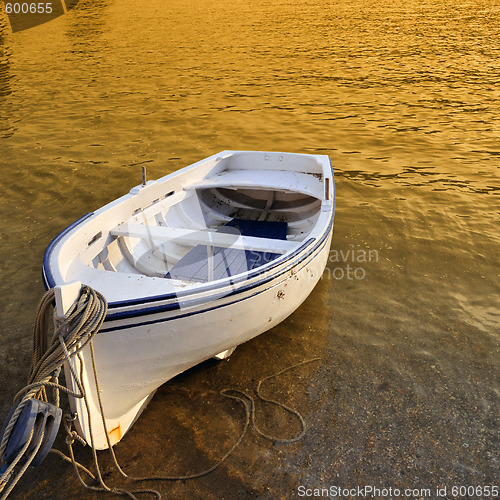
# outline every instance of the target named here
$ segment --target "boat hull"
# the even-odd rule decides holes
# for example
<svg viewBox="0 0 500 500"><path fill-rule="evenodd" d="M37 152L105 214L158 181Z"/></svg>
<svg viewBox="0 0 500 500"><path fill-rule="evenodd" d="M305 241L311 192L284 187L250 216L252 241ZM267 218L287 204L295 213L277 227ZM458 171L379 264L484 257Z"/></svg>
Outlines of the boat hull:
<svg viewBox="0 0 500 500"><path fill-rule="evenodd" d="M105 430L100 414L90 350L84 348L81 358L73 358L72 362L77 373L81 373L86 389L91 418L89 422L83 399L71 399L72 407L78 416L76 423L77 429L87 442L99 449L108 448L107 432L111 446L120 440L133 423L159 386L187 369L251 339L275 326L296 310L308 296L321 277L327 262L332 234L331 226L322 239L283 263L267 275L257 276L253 281L240 284L220 297L193 305L191 301L179 300L178 307L148 314L139 308L135 317L129 312L126 318L106 321L94 340L95 363L99 389L106 425ZM115 313L115 318L120 318L119 313Z"/></svg>

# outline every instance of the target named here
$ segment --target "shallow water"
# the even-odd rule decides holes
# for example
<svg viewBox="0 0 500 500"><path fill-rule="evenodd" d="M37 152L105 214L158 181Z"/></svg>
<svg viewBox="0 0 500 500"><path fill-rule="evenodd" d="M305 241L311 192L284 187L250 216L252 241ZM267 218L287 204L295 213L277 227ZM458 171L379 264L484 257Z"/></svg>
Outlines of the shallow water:
<svg viewBox="0 0 500 500"><path fill-rule="evenodd" d="M228 362L203 364L162 387L130 433L117 448L131 474L185 473L209 467L232 444L243 424L243 410L217 393L227 385L252 393L259 378L306 359L321 357L321 361L298 368L267 384L265 391L301 412L309 426L305 439L288 446L270 443L251 431L223 466L210 476L186 483L153 483L165 496L286 498L298 496L299 486L433 488L498 483L500 385L498 373L500 330L499 241L500 105L500 6L494 1L439 2L258 0L254 2L87 0L66 15L41 26L12 35L5 16L0 16L0 215L0 321L2 348L0 407L4 416L29 371L32 321L43 290L40 274L43 251L53 236L78 217L118 197L140 182L140 166L147 165L149 179L161 176L224 149L275 150L330 155L335 169L337 206L332 252L324 277L305 304L285 322L259 338L238 348ZM72 469L53 457L26 476L16 491L19 498L94 498L75 483ZM269 406L260 405L261 426L280 435L293 435L298 423ZM119 474L109 472L105 479L119 485ZM81 460L89 465L91 456L84 451Z"/></svg>

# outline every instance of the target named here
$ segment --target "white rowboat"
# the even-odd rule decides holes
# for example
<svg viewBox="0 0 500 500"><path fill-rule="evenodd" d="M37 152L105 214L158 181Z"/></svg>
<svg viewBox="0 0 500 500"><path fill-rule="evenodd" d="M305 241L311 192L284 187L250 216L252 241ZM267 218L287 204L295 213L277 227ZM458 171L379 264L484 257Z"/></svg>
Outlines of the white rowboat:
<svg viewBox="0 0 500 500"><path fill-rule="evenodd" d="M46 289L78 282L86 284L102 293L108 301L108 314L93 342L107 432L112 445L119 441L133 423L159 386L180 373L209 358L229 356L236 346L272 328L292 313L306 299L324 271L331 242L335 204L334 179L329 156L266 152L224 151L159 179L133 188L128 194L83 217L61 232L49 245L44 256L43 273ZM82 350L83 367L76 356L71 359L76 373L81 374L89 401L91 425L96 449L108 447L97 400L89 349ZM89 420L81 399L71 398L72 409L77 414L76 429L90 445ZM66 370L67 382L75 387L70 372Z"/></svg>

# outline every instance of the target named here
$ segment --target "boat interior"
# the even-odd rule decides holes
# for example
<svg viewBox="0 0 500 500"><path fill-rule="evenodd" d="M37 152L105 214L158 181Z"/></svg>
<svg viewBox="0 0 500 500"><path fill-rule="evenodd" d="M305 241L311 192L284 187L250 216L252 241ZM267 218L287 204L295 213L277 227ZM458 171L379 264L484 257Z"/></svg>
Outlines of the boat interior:
<svg viewBox="0 0 500 500"><path fill-rule="evenodd" d="M318 218L321 210L320 196L285 188L224 185L209 182L176 192L169 192L145 206L137 208L130 218L110 230L103 245L96 245L98 252L87 260L89 266L96 269L197 283L204 283L232 276L255 269L294 249L307 238Z"/></svg>

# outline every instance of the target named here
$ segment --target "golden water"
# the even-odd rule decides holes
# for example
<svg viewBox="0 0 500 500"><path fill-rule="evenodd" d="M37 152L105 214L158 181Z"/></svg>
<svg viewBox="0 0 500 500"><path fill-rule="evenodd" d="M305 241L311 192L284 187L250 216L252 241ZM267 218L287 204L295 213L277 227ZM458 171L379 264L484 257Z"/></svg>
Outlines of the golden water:
<svg viewBox="0 0 500 500"><path fill-rule="evenodd" d="M317 354L327 357L314 388L308 387L309 420L316 429L272 481L263 471L257 480L246 479L245 491L257 493L272 484L271 498L292 495L299 484L356 486L361 483L410 486L492 483L498 467L500 299L499 272L500 74L500 4L492 0L451 1L327 0L186 1L86 0L65 16L35 28L12 35L5 15L0 16L0 325L2 338L1 399L3 415L28 371L31 321L43 290L40 277L43 252L52 237L74 220L121 195L140 182L140 167L145 164L152 179L225 149L274 150L330 155L335 169L337 208L331 258L323 280L301 310L266 336L238 349L230 362L212 370L238 373L236 366L248 366L248 381L254 364L262 374L281 366L280 360L294 361ZM200 370L189 382L196 388L206 376Z"/></svg>

